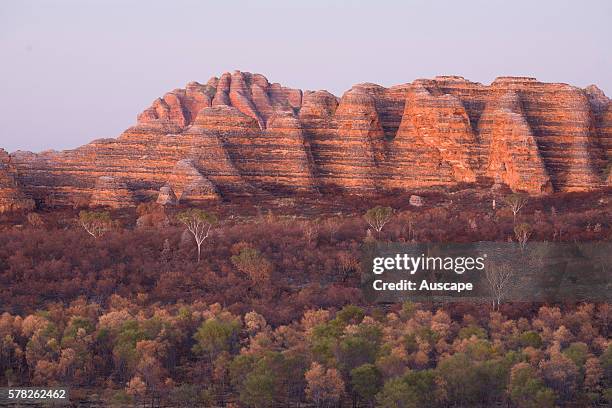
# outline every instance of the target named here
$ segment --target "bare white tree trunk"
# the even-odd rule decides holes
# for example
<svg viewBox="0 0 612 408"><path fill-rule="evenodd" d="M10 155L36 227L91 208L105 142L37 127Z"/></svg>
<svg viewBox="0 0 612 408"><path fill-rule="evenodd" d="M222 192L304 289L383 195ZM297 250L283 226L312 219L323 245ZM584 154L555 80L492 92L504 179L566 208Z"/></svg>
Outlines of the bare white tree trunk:
<svg viewBox="0 0 612 408"><path fill-rule="evenodd" d="M186 223L188 229L194 237L197 245L197 253L198 251L197 261L200 262L201 258L201 246L205 239L209 236L210 230L212 225L205 221L197 219L193 219Z"/></svg>
<svg viewBox="0 0 612 408"><path fill-rule="evenodd" d="M489 262L485 268L485 275L491 296L492 300L493 310L499 310L502 300L509 290L512 285L512 280L514 273L513 269L511 266L503 264L499 265Z"/></svg>

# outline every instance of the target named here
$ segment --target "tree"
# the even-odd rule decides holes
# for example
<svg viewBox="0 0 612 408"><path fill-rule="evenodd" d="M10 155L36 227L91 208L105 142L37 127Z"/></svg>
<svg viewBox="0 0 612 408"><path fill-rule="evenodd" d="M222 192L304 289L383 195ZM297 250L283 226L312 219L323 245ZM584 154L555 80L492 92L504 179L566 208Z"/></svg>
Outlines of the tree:
<svg viewBox="0 0 612 408"><path fill-rule="evenodd" d="M110 229L111 225L111 219L110 214L106 211L88 211L84 210L79 212L79 224L84 228L86 232L93 236L95 239L101 236Z"/></svg>
<svg viewBox="0 0 612 408"><path fill-rule="evenodd" d="M610 392L612 389L612 344L609 344L605 352L600 356L599 360L603 375L603 386L608 389L611 395L612 397L612 392Z"/></svg>
<svg viewBox="0 0 612 408"><path fill-rule="evenodd" d="M498 264L491 262L487 262L485 269L485 276L492 302L493 310L499 309L500 303L511 287L514 273L514 270L512 266L507 264Z"/></svg>
<svg viewBox="0 0 612 408"><path fill-rule="evenodd" d="M351 272L356 272L359 268L359 262L357 258L347 251L343 251L338 253L338 268L340 273L341 281L344 282L347 280Z"/></svg>
<svg viewBox="0 0 612 408"><path fill-rule="evenodd" d="M32 212L28 213L27 217L28 223L32 226L37 228L44 227L45 224L43 219L39 214Z"/></svg>
<svg viewBox="0 0 612 408"><path fill-rule="evenodd" d="M217 221L216 217L212 214L210 214L200 209L194 208L181 212L178 216L179 221L185 225L189 231L194 237L197 247L197 261L199 262L201 258L201 246L205 239L208 238L211 228Z"/></svg>
<svg viewBox="0 0 612 408"><path fill-rule="evenodd" d="M510 383L508 388L510 399L518 408L526 408L555 407L555 394L551 389L546 387L530 365L524 362L516 364L512 369L510 376Z"/></svg>
<svg viewBox="0 0 612 408"><path fill-rule="evenodd" d="M251 407L258 408L263 408L272 407L274 404L276 379L274 374L272 371L265 369L256 369L246 376L240 395L240 400Z"/></svg>
<svg viewBox="0 0 612 408"><path fill-rule="evenodd" d="M525 223L522 223L515 226L514 229L515 236L522 250L524 250L533 230L529 224Z"/></svg>
<svg viewBox="0 0 612 408"><path fill-rule="evenodd" d="M373 405L375 395L377 394L381 386L381 374L374 364L364 364L350 371L351 379L351 385L354 391L360 398L371 406Z"/></svg>
<svg viewBox="0 0 612 408"><path fill-rule="evenodd" d="M367 211L364 217L366 221L375 231L379 233L382 229L390 220L393 214L393 209L389 207L377 206Z"/></svg>
<svg viewBox="0 0 612 408"><path fill-rule="evenodd" d="M305 378L307 383L306 392L308 398L314 402L319 407L337 404L344 392L344 383L338 370L331 368L327 369L317 362L313 362L310 368L305 374Z"/></svg>
<svg viewBox="0 0 612 408"><path fill-rule="evenodd" d="M199 393L200 387L193 384L184 384L174 388L170 392L169 399L171 403L179 407L190 407L197 406L201 399Z"/></svg>
<svg viewBox="0 0 612 408"><path fill-rule="evenodd" d="M331 241L333 240L335 235L338 231L341 225L340 221L342 220L335 218L331 217L324 220L323 224L324 228L328 234L329 236L329 240Z"/></svg>
<svg viewBox="0 0 612 408"><path fill-rule="evenodd" d="M306 243L310 246L311 244L316 243L317 239L319 235L319 227L316 223L308 221L304 221L301 225Z"/></svg>
<svg viewBox="0 0 612 408"><path fill-rule="evenodd" d="M356 327L350 334L346 334L338 343L335 352L339 367L344 371L342 372L348 374L354 369L365 364L374 363L379 350L382 336L382 331L377 325L371 324L364 324Z"/></svg>
<svg viewBox="0 0 612 408"><path fill-rule="evenodd" d="M134 376L128 383L126 388L126 392L130 395L137 397L142 397L146 394L147 388L145 383L140 376Z"/></svg>
<svg viewBox="0 0 612 408"><path fill-rule="evenodd" d="M475 358L475 355L480 354L480 350L475 353L469 353L459 352L443 359L437 365L436 372L442 381L444 393L448 399L449 405L462 406L476 406L493 399L494 389L489 386L496 378L484 370L483 357ZM486 344L486 340L479 340L475 349L480 349ZM498 384L502 382L498 380Z"/></svg>
<svg viewBox="0 0 612 408"><path fill-rule="evenodd" d="M580 342L575 342L570 344L567 348L563 350L563 354L567 357L572 360L577 367L583 367L587 360L589 356L589 350L587 344Z"/></svg>
<svg viewBox="0 0 612 408"><path fill-rule="evenodd" d="M240 248L239 253L231 257L231 261L237 269L246 274L255 282L269 281L272 273L272 264L256 249L249 246L244 246Z"/></svg>
<svg viewBox="0 0 612 408"><path fill-rule="evenodd" d="M264 317L256 312L252 311L245 314L244 319L245 328L246 328L250 335L254 335L259 332L267 328L267 323Z"/></svg>
<svg viewBox="0 0 612 408"><path fill-rule="evenodd" d="M170 261L171 257L171 252L172 252L169 240L166 238L164 241L162 249L160 254L160 258L162 262L167 263Z"/></svg>
<svg viewBox="0 0 612 408"><path fill-rule="evenodd" d="M518 342L521 347L531 347L537 349L541 348L543 343L541 336L537 332L532 330L528 330L520 334L518 338Z"/></svg>
<svg viewBox="0 0 612 408"><path fill-rule="evenodd" d="M197 343L193 346L193 351L202 354L207 354L211 357L211 361L223 351L231 351L235 348L238 341L238 336L241 326L237 320L221 320L217 318L212 318L204 321L194 336Z"/></svg>
<svg viewBox="0 0 612 408"><path fill-rule="evenodd" d="M407 383L403 377L396 377L385 382L383 389L376 395L377 406L383 408L415 408L429 406L422 403L421 399L422 395L419 395L419 390Z"/></svg>
<svg viewBox="0 0 612 408"><path fill-rule="evenodd" d="M580 374L579 369L571 359L563 354L558 352L552 352L549 360L544 360L539 363L540 373L545 383L566 401L570 401L574 398L577 387Z"/></svg>
<svg viewBox="0 0 612 408"><path fill-rule="evenodd" d="M517 215L520 211L526 204L528 200L526 196L522 194L516 193L508 195L505 199L506 204L510 207L513 213L513 222L516 223L516 219Z"/></svg>
<svg viewBox="0 0 612 408"><path fill-rule="evenodd" d="M601 387L600 383L603 376L603 371L600 364L598 359L594 357L590 357L586 362L584 367L585 371L584 386L587 391L592 392L598 392Z"/></svg>
<svg viewBox="0 0 612 408"><path fill-rule="evenodd" d="M280 385L279 376L282 376L281 369L283 358L280 353L267 352L255 360L251 371L244 373L244 378L237 387L240 395L240 400L247 406L255 408L268 408L276 405L273 402L281 396L282 392Z"/></svg>

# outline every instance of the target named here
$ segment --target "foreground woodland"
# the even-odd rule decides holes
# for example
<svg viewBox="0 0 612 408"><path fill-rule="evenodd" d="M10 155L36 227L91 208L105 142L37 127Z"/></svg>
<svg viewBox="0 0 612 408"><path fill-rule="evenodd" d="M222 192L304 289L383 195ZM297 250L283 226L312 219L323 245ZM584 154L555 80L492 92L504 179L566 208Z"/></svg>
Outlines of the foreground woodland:
<svg viewBox="0 0 612 408"><path fill-rule="evenodd" d="M59 385L72 387L72 399L113 405L273 407L277 406L442 407L509 406L513 407L606 406L612 402L612 344L610 337L612 310L609 304L503 304L495 311L487 304L367 304L360 294L360 248L366 241L423 242L455 242L528 240L539 241L592 241L611 240L609 194L570 194L527 200L514 212L511 199L476 198L468 191L454 196L424 195L422 206L409 205L406 197L366 201L353 200L345 208L335 202L316 211L284 202L267 208L237 208L223 203L201 209L166 209L150 203L135 210L106 211L58 209L0 216L0 386ZM199 252L186 216L200 216L206 227ZM376 214L385 217L385 223L372 222Z"/></svg>

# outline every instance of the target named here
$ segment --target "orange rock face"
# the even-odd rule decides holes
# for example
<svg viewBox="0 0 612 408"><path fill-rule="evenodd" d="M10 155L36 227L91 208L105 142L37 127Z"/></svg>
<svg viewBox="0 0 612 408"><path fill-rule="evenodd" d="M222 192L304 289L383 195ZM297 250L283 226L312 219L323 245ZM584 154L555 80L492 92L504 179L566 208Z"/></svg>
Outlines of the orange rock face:
<svg viewBox="0 0 612 408"><path fill-rule="evenodd" d="M122 181L113 177L107 176L101 176L96 181L89 205L93 207L107 207L116 208L129 207L135 205L132 193Z"/></svg>
<svg viewBox="0 0 612 408"><path fill-rule="evenodd" d="M518 189L534 192L552 192L552 183L541 155L535 138L525 118L518 94L512 89L490 100L481 116L478 128L484 150L482 157L486 175L494 178L496 182L501 182Z"/></svg>
<svg viewBox="0 0 612 408"><path fill-rule="evenodd" d="M14 169L12 168L10 158L7 152L0 148L0 213L5 212L19 210L31 210L34 206L34 201L25 196L19 187L15 179Z"/></svg>
<svg viewBox="0 0 612 408"><path fill-rule="evenodd" d="M160 98L138 116L137 123L116 139L97 140L74 150L41 153L17 152L3 158L4 167L0 167L0 207L9 202L26 204L29 197L44 206L83 203L116 207L130 206L149 199L167 204L197 202L235 196L261 194L325 193L340 190L363 195L434 186L452 186L458 183L500 183L531 194L595 189L610 186L609 164L612 157L612 103L595 85L582 89L563 84L545 84L530 78L501 77L488 86L451 76L423 79L389 88L369 83L355 85L340 98L325 91L303 91L269 83L262 75L235 71L201 84L195 81Z"/></svg>

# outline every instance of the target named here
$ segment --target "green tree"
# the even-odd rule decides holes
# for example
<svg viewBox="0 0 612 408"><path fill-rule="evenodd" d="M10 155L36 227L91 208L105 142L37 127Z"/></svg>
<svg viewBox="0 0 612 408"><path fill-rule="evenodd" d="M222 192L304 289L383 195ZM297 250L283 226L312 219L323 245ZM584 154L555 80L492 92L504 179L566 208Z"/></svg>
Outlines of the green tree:
<svg viewBox="0 0 612 408"><path fill-rule="evenodd" d="M578 368L583 367L588 357L589 351L588 347L585 343L579 342L571 343L567 348L563 350L563 354L570 359L575 363Z"/></svg>
<svg viewBox="0 0 612 408"><path fill-rule="evenodd" d="M183 384L180 386L172 389L169 394L169 398L170 402L178 407L191 407L196 406L201 403L200 392L200 387L193 384Z"/></svg>
<svg viewBox="0 0 612 408"><path fill-rule="evenodd" d="M521 333L519 336L519 343L521 347L532 347L537 349L541 347L543 343L540 335L536 332L532 330Z"/></svg>
<svg viewBox="0 0 612 408"><path fill-rule="evenodd" d="M381 374L374 364L364 364L350 371L351 383L352 388L358 397L372 407L376 394L380 391L381 385Z"/></svg>
<svg viewBox="0 0 612 408"><path fill-rule="evenodd" d="M440 361L436 369L436 373L443 381L445 393L449 403L461 406L492 405L503 399L504 387L508 377L509 365L503 358L496 356L495 351L487 340L479 340L467 346L465 352L456 353Z"/></svg>
<svg viewBox="0 0 612 408"><path fill-rule="evenodd" d="M229 375L231 384L235 389L240 390L242 385L245 381L248 374L252 371L254 366L256 362L256 356L252 354L240 354L234 358L230 364L229 369Z"/></svg>
<svg viewBox="0 0 612 408"><path fill-rule="evenodd" d="M601 367L603 371L603 379L604 387L607 388L612 389L612 344L609 344L605 352L599 357ZM612 396L612 392L610 392L611 397Z"/></svg>
<svg viewBox="0 0 612 408"><path fill-rule="evenodd" d="M250 407L262 408L281 405L291 397L299 399L306 385L304 375L306 368L305 360L287 353L267 351L258 354L242 354L236 357L230 365L230 375L232 384L239 394L241 402Z"/></svg>
<svg viewBox="0 0 612 408"><path fill-rule="evenodd" d="M337 358L340 366L345 374L349 374L351 370L364 364L372 363L375 361L380 345L380 341L382 334L378 328L374 326L367 327L359 327L357 333L346 336L340 340L337 349Z"/></svg>
<svg viewBox="0 0 612 408"><path fill-rule="evenodd" d="M542 380L537 377L533 368L526 363L519 363L512 368L511 372L510 383L508 388L510 399L518 408L543 408L554 407L556 397L553 391L545 386Z"/></svg>
<svg viewBox="0 0 612 408"><path fill-rule="evenodd" d="M377 406L381 408L421 408L419 395L415 389L411 387L401 378L393 378L385 383L381 392L377 394L376 398Z"/></svg>
<svg viewBox="0 0 612 408"><path fill-rule="evenodd" d="M276 380L274 372L273 372L266 367L258 368L247 375L241 388L240 396L240 400L248 406L256 408L265 408L273 406L276 393Z"/></svg>
<svg viewBox="0 0 612 408"><path fill-rule="evenodd" d="M134 320L128 320L121 325L116 331L114 337L113 356L116 372L119 377L124 380L130 379L135 370L138 360L138 355L136 349L136 345L138 341L149 339L138 322Z"/></svg>
<svg viewBox="0 0 612 408"><path fill-rule="evenodd" d="M193 347L193 351L198 354L207 354L212 362L219 353L225 351L231 352L235 350L238 342L238 337L241 327L239 321L235 320L222 320L215 317L209 319L202 323L194 336L196 343Z"/></svg>
<svg viewBox="0 0 612 408"><path fill-rule="evenodd" d="M436 396L436 370L428 369L427 370L411 371L407 372L403 377L403 381L418 395L418 399L421 406L433 407L433 406L437 405Z"/></svg>
<svg viewBox="0 0 612 408"><path fill-rule="evenodd" d="M365 316L365 313L362 308L354 305L347 305L340 310L336 315L335 319L340 322L345 326L348 324L358 324L362 321Z"/></svg>
<svg viewBox="0 0 612 408"><path fill-rule="evenodd" d="M458 337L461 339L468 339L475 335L479 339L486 339L487 335L486 330L479 326L475 324L471 324L471 325L461 328L458 333Z"/></svg>
<svg viewBox="0 0 612 408"><path fill-rule="evenodd" d="M310 349L316 361L331 363L335 361L334 350L338 340L342 332L343 326L338 325L336 320L320 324L313 328L310 338Z"/></svg>

